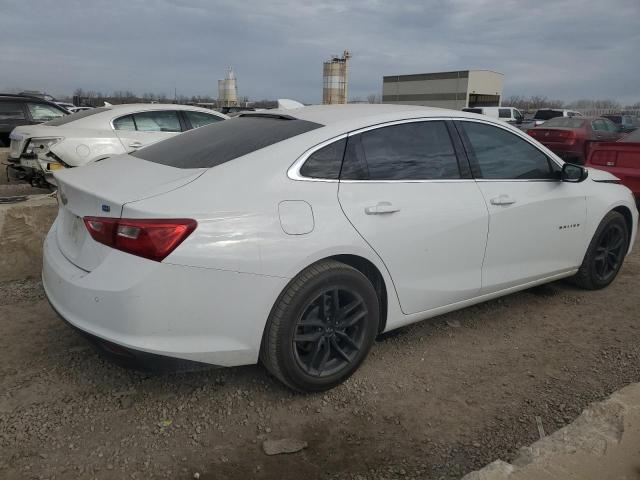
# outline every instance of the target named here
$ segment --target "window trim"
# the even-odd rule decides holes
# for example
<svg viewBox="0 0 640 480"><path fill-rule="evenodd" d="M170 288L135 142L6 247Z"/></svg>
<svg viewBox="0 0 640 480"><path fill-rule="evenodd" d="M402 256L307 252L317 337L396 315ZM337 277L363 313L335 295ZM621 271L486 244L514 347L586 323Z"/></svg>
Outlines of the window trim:
<svg viewBox="0 0 640 480"><path fill-rule="evenodd" d="M462 126L457 125L461 122L471 122L484 124L505 130L515 136L520 138L528 143L545 156L549 162L550 162L560 169L565 162L559 163L554 155L550 155L535 144L533 139L524 133L520 131L515 132L511 129L501 125L491 122L485 120L456 117L453 121L464 147L474 181L479 182L556 182L561 180L557 178L525 179L488 179L477 176L477 162L473 148Z"/></svg>
<svg viewBox="0 0 640 480"><path fill-rule="evenodd" d="M288 178L298 181L306 181L332 183L364 183L440 183L463 182L472 182L476 180L472 177L467 175L471 172L467 171L468 165L468 160L466 156L462 156L455 139L460 137L452 129L448 122L458 119L456 117L418 117L391 121L360 128L331 138L316 145L307 150L291 165L287 171ZM456 157L461 177L457 179L414 179L374 180L328 179L306 177L300 174L300 170L308 158L318 150L343 139L369 131L390 126L421 122L427 121L440 121L444 122L449 134Z"/></svg>

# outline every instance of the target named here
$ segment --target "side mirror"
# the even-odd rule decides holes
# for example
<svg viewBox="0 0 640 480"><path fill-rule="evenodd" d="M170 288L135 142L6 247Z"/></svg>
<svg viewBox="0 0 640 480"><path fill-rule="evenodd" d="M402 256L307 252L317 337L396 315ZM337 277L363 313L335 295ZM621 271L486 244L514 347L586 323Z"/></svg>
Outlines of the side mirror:
<svg viewBox="0 0 640 480"><path fill-rule="evenodd" d="M562 168L561 177L562 182L577 183L584 181L588 176L588 170L582 166L569 163L565 163Z"/></svg>
<svg viewBox="0 0 640 480"><path fill-rule="evenodd" d="M523 122L523 117L519 117L516 119L516 123L517 125L521 125Z"/></svg>

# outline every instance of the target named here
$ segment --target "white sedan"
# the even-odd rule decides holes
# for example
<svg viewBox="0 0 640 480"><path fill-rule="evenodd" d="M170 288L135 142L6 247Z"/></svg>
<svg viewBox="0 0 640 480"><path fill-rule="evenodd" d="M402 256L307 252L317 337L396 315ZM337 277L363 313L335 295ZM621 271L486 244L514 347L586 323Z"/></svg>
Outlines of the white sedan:
<svg viewBox="0 0 640 480"><path fill-rule="evenodd" d="M401 105L342 105L248 114L189 132L128 155L113 157L89 168L57 172L59 214L44 243L43 284L51 304L67 322L84 332L112 358L146 367L167 366L167 356L186 369L194 362L227 367L261 362L284 383L295 390L316 391L331 388L349 377L361 364L379 333L547 282L569 277L586 289L604 288L614 280L637 234L638 213L631 192L608 173L567 164L534 139L497 119L462 112Z"/></svg>
<svg viewBox="0 0 640 480"><path fill-rule="evenodd" d="M10 135L9 175L14 178L42 184L46 181L52 184L52 172L63 168L82 166L119 154L130 152L188 130L206 125L228 118L221 113L197 107L169 104L125 104L94 108L58 118L40 125L28 125L15 128Z"/></svg>

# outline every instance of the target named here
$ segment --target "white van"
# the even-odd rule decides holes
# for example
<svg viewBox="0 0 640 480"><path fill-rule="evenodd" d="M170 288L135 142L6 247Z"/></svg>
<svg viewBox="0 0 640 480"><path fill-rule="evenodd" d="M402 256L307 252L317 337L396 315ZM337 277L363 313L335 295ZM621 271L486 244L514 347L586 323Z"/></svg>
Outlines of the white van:
<svg viewBox="0 0 640 480"><path fill-rule="evenodd" d="M521 124L524 118L523 114L516 108L512 107L472 107L468 108L463 108L462 111L490 116L514 124Z"/></svg>

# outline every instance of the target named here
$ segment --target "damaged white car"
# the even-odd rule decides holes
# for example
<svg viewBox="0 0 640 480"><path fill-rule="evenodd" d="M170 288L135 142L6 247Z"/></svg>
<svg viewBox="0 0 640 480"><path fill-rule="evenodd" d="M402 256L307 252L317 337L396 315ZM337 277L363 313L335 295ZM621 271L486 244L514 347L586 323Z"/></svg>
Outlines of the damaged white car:
<svg viewBox="0 0 640 480"><path fill-rule="evenodd" d="M10 135L10 146L8 174L11 179L24 180L36 185L54 184L52 172L66 168L82 166L119 154L131 152L186 131L229 118L219 112L197 107L169 104L126 104L95 108L59 118L40 125L28 125L15 128Z"/></svg>

